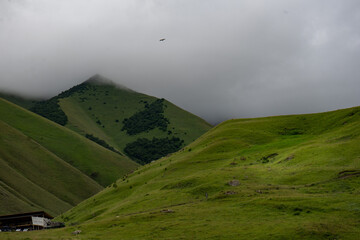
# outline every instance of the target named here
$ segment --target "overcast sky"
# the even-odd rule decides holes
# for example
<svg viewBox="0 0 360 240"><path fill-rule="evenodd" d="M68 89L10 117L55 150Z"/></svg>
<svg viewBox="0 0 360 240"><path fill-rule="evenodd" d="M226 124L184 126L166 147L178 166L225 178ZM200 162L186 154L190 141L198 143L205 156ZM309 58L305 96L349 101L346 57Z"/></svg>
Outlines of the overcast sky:
<svg viewBox="0 0 360 240"><path fill-rule="evenodd" d="M98 73L116 82L143 93L165 98L213 123L232 118L315 112L331 110L360 105L360 0L138 0L0 0L0 89L33 96L52 96ZM158 40L162 38L167 38L162 43Z"/></svg>

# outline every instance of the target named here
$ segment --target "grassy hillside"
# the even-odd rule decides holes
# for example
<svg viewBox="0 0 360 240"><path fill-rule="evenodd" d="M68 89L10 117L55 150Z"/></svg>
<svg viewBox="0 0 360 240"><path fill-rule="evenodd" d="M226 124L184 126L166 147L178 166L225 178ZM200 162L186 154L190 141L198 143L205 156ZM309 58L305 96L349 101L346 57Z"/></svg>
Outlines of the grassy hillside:
<svg viewBox="0 0 360 240"><path fill-rule="evenodd" d="M14 94L0 91L0 98L6 99L7 100L26 109L29 109L33 107L36 103L37 102L41 100L42 99L29 98L23 97L17 94Z"/></svg>
<svg viewBox="0 0 360 240"><path fill-rule="evenodd" d="M360 107L326 113L233 120L222 123L179 152L142 167L127 177L119 180L114 184L57 218L67 222L68 227L56 230L28 233L5 234L4 237L36 239L56 239L60 237L70 239L359 239L360 230ZM79 236L74 236L70 233L77 229L82 231Z"/></svg>
<svg viewBox="0 0 360 240"><path fill-rule="evenodd" d="M211 125L200 118L184 110L165 100L160 100L154 97L139 93L126 88L119 86L100 76L96 75L87 81L70 89L47 101L38 105L32 110L59 123L83 135L90 134L102 140L122 153L129 155L124 150L127 144L134 142L142 137L151 140L155 137L163 139L176 137L184 141L183 146L190 143L210 129ZM129 130L124 130L124 120L128 119L140 112L143 114L138 116L132 129L139 131L134 134L129 134ZM159 108L155 109L150 107L157 101L161 101ZM159 127L160 121L168 121L164 128ZM146 121L155 121L152 123L146 123ZM144 159L149 162L154 159ZM155 114L156 110L160 112ZM146 124L152 124L152 127Z"/></svg>
<svg viewBox="0 0 360 240"><path fill-rule="evenodd" d="M59 214L101 190L105 186L127 173L135 169L137 164L123 156L110 151L69 130L0 98L0 214L14 213L21 211L29 211L37 209L45 210L53 214Z"/></svg>

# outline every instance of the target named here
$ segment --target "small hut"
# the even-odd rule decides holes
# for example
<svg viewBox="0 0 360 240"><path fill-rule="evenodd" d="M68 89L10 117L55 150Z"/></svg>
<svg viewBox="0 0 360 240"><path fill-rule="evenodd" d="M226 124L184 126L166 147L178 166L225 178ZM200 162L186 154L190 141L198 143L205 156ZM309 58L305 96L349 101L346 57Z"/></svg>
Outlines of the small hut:
<svg viewBox="0 0 360 240"><path fill-rule="evenodd" d="M3 231L12 231L17 230L15 231L32 230L38 230L46 228L52 225L51 219L53 219L53 217L47 213L43 211L36 211L38 212L19 213L21 214L6 215L0 216L0 230Z"/></svg>

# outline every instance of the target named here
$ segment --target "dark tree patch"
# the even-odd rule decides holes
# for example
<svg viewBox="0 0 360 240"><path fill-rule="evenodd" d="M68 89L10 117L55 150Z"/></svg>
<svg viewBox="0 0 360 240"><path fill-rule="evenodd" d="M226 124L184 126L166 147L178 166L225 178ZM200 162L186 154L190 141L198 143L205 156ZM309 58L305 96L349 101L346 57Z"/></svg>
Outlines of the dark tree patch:
<svg viewBox="0 0 360 240"><path fill-rule="evenodd" d="M158 128L163 131L166 131L169 123L169 120L163 116L165 106L163 103L165 99L156 99L152 104L145 103L145 109L136 113L129 118L125 118L123 121L124 127L123 125L122 131L126 131L128 135L135 135L142 132L146 132L156 128Z"/></svg>
<svg viewBox="0 0 360 240"><path fill-rule="evenodd" d="M124 150L126 154L135 160L142 164L150 163L152 161L160 158L174 152L178 151L183 145L184 141L179 138L173 137L171 138L154 138L151 140L144 138L140 138L133 142L127 144Z"/></svg>
<svg viewBox="0 0 360 240"><path fill-rule="evenodd" d="M65 113L63 112L58 103L58 99L56 97L45 101L41 101L36 103L30 110L35 113L40 115L63 126L67 123L68 119Z"/></svg>
<svg viewBox="0 0 360 240"><path fill-rule="evenodd" d="M30 109L31 111L40 115L44 117L61 125L66 125L68 119L66 115L62 110L60 107L59 103L59 99L65 98L70 96L77 92L80 93L84 93L84 90L88 89L88 85L87 83L83 83L73 87L66 91L61 92L60 94L48 100L38 102ZM87 99L85 98L81 98L80 97L81 101L85 101Z"/></svg>

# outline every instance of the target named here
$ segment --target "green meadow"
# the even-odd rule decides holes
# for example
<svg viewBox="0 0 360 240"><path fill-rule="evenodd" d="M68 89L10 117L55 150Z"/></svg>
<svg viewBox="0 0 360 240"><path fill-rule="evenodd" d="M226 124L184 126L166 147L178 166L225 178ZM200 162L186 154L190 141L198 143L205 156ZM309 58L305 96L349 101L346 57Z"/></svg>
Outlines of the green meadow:
<svg viewBox="0 0 360 240"><path fill-rule="evenodd" d="M173 154L141 167L65 213L55 219L66 222L67 227L61 229L37 231L24 233L0 233L0 239L206 239L359 239L360 233L360 107L356 107L327 113L230 120L213 128L188 146ZM75 235L71 234L76 230L81 230L81 234Z"/></svg>

